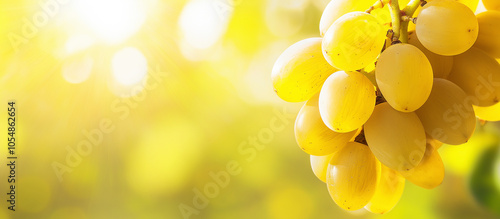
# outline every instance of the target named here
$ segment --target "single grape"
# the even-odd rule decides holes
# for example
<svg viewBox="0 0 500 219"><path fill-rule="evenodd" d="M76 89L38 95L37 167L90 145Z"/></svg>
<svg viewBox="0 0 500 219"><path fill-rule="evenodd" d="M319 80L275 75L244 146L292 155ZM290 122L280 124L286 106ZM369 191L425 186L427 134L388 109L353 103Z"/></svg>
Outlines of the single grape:
<svg viewBox="0 0 500 219"><path fill-rule="evenodd" d="M373 213L382 214L389 212L396 205L400 199L404 190L405 182L405 178L401 176L398 172L389 168L384 165L381 165L381 173L379 181L373 197L370 201L365 207L365 209Z"/></svg>
<svg viewBox="0 0 500 219"><path fill-rule="evenodd" d="M475 114L477 117L477 118L488 121L500 121L500 103L494 104L496 105L485 107L473 106Z"/></svg>
<svg viewBox="0 0 500 219"><path fill-rule="evenodd" d="M396 44L385 50L380 56L377 63L375 73L377 83L382 93L389 104L395 109L402 112L413 112L425 103L432 89L433 76L432 67L425 54L416 47L409 44Z"/></svg>
<svg viewBox="0 0 500 219"><path fill-rule="evenodd" d="M382 49L386 38L386 32L381 24L377 21L375 17L369 14L362 12L352 12L342 16L333 23L324 36L322 46L324 56L331 65L338 69L346 71L352 71L361 69L374 62Z"/></svg>
<svg viewBox="0 0 500 219"><path fill-rule="evenodd" d="M420 42L416 34L414 33L413 33L409 35L409 39L408 43L415 46L424 53L427 58L429 61L432 67L433 73L434 78L447 78L450 73L452 69L453 63L453 57L449 56L444 56L436 54L430 51L423 46Z"/></svg>
<svg viewBox="0 0 500 219"><path fill-rule="evenodd" d="M420 108L416 112L426 131L433 138L444 143L454 145L459 145L467 142L472 135L475 129L476 121L471 101L460 87L453 83L445 79L435 78L431 94L425 104Z"/></svg>
<svg viewBox="0 0 500 219"><path fill-rule="evenodd" d="M448 77L448 79L459 86L469 96L469 100L473 105L480 106L491 106L499 102L500 98L500 64L493 58L478 48L472 47L471 49L464 53L454 57L453 69Z"/></svg>
<svg viewBox="0 0 500 219"><path fill-rule="evenodd" d="M496 0L482 0L482 1L484 5L487 10L491 10L500 11L500 1Z"/></svg>
<svg viewBox="0 0 500 219"><path fill-rule="evenodd" d="M337 132L344 133L353 131L361 127L369 118L375 106L376 97L374 87L370 80L360 73L358 72L348 72L340 71L331 75L325 82L321 90L319 98L319 109L321 117L326 126Z"/></svg>
<svg viewBox="0 0 500 219"><path fill-rule="evenodd" d="M474 46L484 51L494 58L500 58L500 11L486 11L477 15L477 19L479 24L479 34L476 42Z"/></svg>
<svg viewBox="0 0 500 219"><path fill-rule="evenodd" d="M413 112L409 113L405 113L395 110L387 103L383 103L376 106L372 115L364 126L364 131L367 143L373 153L381 163L394 170L408 170L413 168L418 165L424 155L426 142L426 137L424 129L417 115Z"/></svg>
<svg viewBox="0 0 500 219"><path fill-rule="evenodd" d="M327 172L327 187L331 197L337 205L346 210L353 211L364 207L371 199L375 192L378 180L380 176L380 162L377 161L367 146L356 142L350 142L342 150L335 154L330 161Z"/></svg>
<svg viewBox="0 0 500 219"><path fill-rule="evenodd" d="M275 63L272 72L272 80L275 92L277 93L279 97L288 102L301 102L309 99L320 90L323 83L329 75L336 71L331 65L327 63L322 54L321 46L322 40L321 38L310 38L298 42L291 46L282 53Z"/></svg>
<svg viewBox="0 0 500 219"><path fill-rule="evenodd" d="M414 184L423 188L430 189L434 188L441 184L444 178L445 171L444 170L444 165L440 156L436 148L432 147L434 146L427 145L425 153L423 158L419 165L412 169L405 171L400 171L401 175Z"/></svg>
<svg viewBox="0 0 500 219"><path fill-rule="evenodd" d="M478 23L473 11L463 4L452 0L434 0L427 3L421 10L416 23L416 32L420 41L427 49L436 54L449 56L461 54L469 49L476 41L478 34Z"/></svg>
<svg viewBox="0 0 500 219"><path fill-rule="evenodd" d="M326 179L328 166L330 162L330 161L334 154L333 153L328 155L322 156L318 156L310 155L310 159L311 167L313 171L317 178L326 183Z"/></svg>
<svg viewBox="0 0 500 219"><path fill-rule="evenodd" d="M338 133L333 131L326 126L321 118L318 106L318 101L319 95L317 94L305 103L299 112L295 124L295 138L300 148L305 152L311 155L321 156L330 154L338 151L357 133L355 131L344 133Z"/></svg>

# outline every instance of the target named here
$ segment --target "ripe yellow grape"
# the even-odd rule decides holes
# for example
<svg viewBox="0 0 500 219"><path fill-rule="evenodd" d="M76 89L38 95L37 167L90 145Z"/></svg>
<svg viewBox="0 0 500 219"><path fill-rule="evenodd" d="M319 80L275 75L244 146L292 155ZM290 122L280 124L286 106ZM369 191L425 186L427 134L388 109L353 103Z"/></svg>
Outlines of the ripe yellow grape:
<svg viewBox="0 0 500 219"><path fill-rule="evenodd" d="M461 54L469 49L473 45L477 38L478 32L478 23L474 13L470 8L460 3L450 0L433 0L425 5L420 12L416 25L416 32L420 41L427 49L436 54L449 56Z"/></svg>
<svg viewBox="0 0 500 219"><path fill-rule="evenodd" d="M429 145L427 145L424 157L418 166L410 170L404 171L400 171L401 175L403 175L406 179L414 184L423 188L430 189L434 188L440 185L443 181L445 172L444 169L444 165L440 156L436 148Z"/></svg>
<svg viewBox="0 0 500 219"><path fill-rule="evenodd" d="M297 42L291 46L282 53L275 63L272 72L272 80L275 92L277 93L279 97L288 102L301 102L309 99L320 90L323 83L329 75L336 71L331 65L327 63L322 54L321 46L322 40L321 38L310 38Z"/></svg>
<svg viewBox="0 0 500 219"><path fill-rule="evenodd" d="M391 46L382 53L379 58L376 67L375 74L378 86L388 103L395 109L402 112L413 112L425 103L432 89L433 77L432 67L424 53L414 46L409 44L396 44Z"/></svg>
<svg viewBox="0 0 500 219"><path fill-rule="evenodd" d="M321 156L330 154L338 151L357 133L355 131L344 133L338 133L333 131L326 126L321 118L318 106L318 101L319 95L316 95L306 102L299 112L295 124L295 138L300 148L305 152L311 155Z"/></svg>
<svg viewBox="0 0 500 219"><path fill-rule="evenodd" d="M454 57L453 69L448 77L449 80L456 84L465 91L473 105L480 106L491 106L499 102L500 98L500 64L493 58L478 48L472 47L471 49L464 53Z"/></svg>
<svg viewBox="0 0 500 219"><path fill-rule="evenodd" d="M370 8L375 2L374 0L331 0L324 10L320 22L320 32L321 36L324 36L330 26L339 18L345 14L352 12L363 12ZM386 8L389 6L385 6L385 8L372 10L371 14L374 15L381 24L387 24L391 22L391 18L389 10ZM399 0L400 9L405 7L410 0ZM386 27L389 28L389 25Z"/></svg>
<svg viewBox="0 0 500 219"><path fill-rule="evenodd" d="M500 103L494 104L496 105L485 107L474 106L473 105L475 114L479 119L489 121L500 121Z"/></svg>
<svg viewBox="0 0 500 219"><path fill-rule="evenodd" d="M382 214L389 212L398 202L400 199L404 190L405 182L405 178L401 176L398 172L389 168L384 165L381 165L381 173L375 193L373 197L369 203L365 207L365 209L373 213Z"/></svg>
<svg viewBox="0 0 500 219"><path fill-rule="evenodd" d="M431 94L425 104L420 108L416 112L426 131L432 138L444 143L454 145L459 145L467 142L470 138L475 130L476 120L471 102L463 90L455 84L445 79L435 78Z"/></svg>
<svg viewBox="0 0 500 219"><path fill-rule="evenodd" d="M356 142L350 142L340 151L333 156L328 167L327 174L327 187L331 197L337 205L346 210L353 211L364 207L371 199L375 192L381 169L380 164L373 155L367 146Z"/></svg>
<svg viewBox="0 0 500 219"><path fill-rule="evenodd" d="M494 58L500 58L500 11L486 11L477 15L477 19L479 24L479 34L476 42L474 46L484 51Z"/></svg>
<svg viewBox="0 0 500 219"><path fill-rule="evenodd" d="M406 170L411 169L418 165L424 155L426 142L426 137L424 129L417 115L413 112L409 113L405 113L395 110L387 103L383 103L376 106L372 115L364 126L366 140L371 150L380 162L390 168L396 170Z"/></svg>
<svg viewBox="0 0 500 219"><path fill-rule="evenodd" d="M423 46L420 42L416 34L412 32L409 36L409 38L408 43L415 46L424 53L427 58L429 61L432 67L433 73L433 77L436 78L447 78L451 71L453 64L453 57L449 56L444 56L436 54L430 51Z"/></svg>
<svg viewBox="0 0 500 219"><path fill-rule="evenodd" d="M348 72L340 71L331 75L325 82L321 90L319 98L319 109L321 117L326 126L337 132L344 133L354 131L362 126L367 121L374 109L376 100L375 90L373 85L368 78L358 72Z"/></svg>
<svg viewBox="0 0 500 219"><path fill-rule="evenodd" d="M331 65L338 69L346 71L352 71L361 69L374 62L382 49L383 48L386 36L386 32L383 27L374 16L363 12L352 12L342 16L333 23L324 36L322 46L324 56Z"/></svg>
<svg viewBox="0 0 500 219"><path fill-rule="evenodd" d="M333 157L334 153L331 154L323 156L318 156L310 155L310 159L311 167L313 171L317 178L326 183L326 179L328 166L332 157Z"/></svg>
<svg viewBox="0 0 500 219"><path fill-rule="evenodd" d="M500 11L500 1L496 0L482 0L482 1L484 5L487 10L491 10Z"/></svg>

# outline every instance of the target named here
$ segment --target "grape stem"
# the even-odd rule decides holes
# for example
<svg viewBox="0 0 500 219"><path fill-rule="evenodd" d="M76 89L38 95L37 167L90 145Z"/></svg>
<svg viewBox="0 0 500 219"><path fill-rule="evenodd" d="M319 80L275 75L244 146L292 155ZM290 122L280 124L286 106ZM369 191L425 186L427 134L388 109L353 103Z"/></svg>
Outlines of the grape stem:
<svg viewBox="0 0 500 219"><path fill-rule="evenodd" d="M384 7L388 2L390 0L378 0L371 6L370 7L370 8L365 11L366 13L370 14L373 10L381 8L385 8Z"/></svg>
<svg viewBox="0 0 500 219"><path fill-rule="evenodd" d="M417 18L411 18L421 4L426 1L420 0L411 0L408 4L401 12L401 20L402 20L400 29L401 27L400 39L402 42L407 43L408 41L408 26L410 21L414 22L415 23Z"/></svg>
<svg viewBox="0 0 500 219"><path fill-rule="evenodd" d="M408 43L408 26L410 21L416 24L417 18L412 17L415 12L421 4L425 4L427 2L424 0L411 0L406 7L402 10L400 9L398 0L379 0L365 12L369 13L377 8L383 8L385 4L389 5L392 23L392 39L391 37L392 44L401 43L399 42Z"/></svg>
<svg viewBox="0 0 500 219"><path fill-rule="evenodd" d="M398 0L391 0L389 3L390 12L392 21L392 27L393 33L392 40L391 38L393 44L399 42L401 26L401 12L399 6Z"/></svg>

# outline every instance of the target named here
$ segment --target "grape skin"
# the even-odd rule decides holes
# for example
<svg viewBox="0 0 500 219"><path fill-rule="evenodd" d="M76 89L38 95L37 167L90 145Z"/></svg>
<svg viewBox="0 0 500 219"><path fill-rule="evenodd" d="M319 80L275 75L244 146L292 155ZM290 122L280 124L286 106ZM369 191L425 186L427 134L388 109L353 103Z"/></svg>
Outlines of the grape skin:
<svg viewBox="0 0 500 219"><path fill-rule="evenodd" d="M395 109L402 112L413 112L424 104L431 92L433 80L433 76L432 67L425 54L416 47L409 44L396 44L385 50L380 56L376 66L375 75L380 90L389 104Z"/></svg>
<svg viewBox="0 0 500 219"><path fill-rule="evenodd" d="M371 199L375 193L375 192L381 169L380 164L375 158L367 146L356 142L350 142L340 151L333 156L329 164L327 174L327 187L331 197L337 205L346 210L350 210L351 211L363 208Z"/></svg>
<svg viewBox="0 0 500 219"><path fill-rule="evenodd" d="M331 0L325 8L322 14L320 21L319 27L321 36L324 36L328 29L337 19L346 14L352 12L360 11L364 11L368 9L373 5L374 1L372 0ZM387 24L391 22L390 11L386 8L389 6L385 6L385 8L380 9L376 9L371 12L380 23L385 25L387 30L390 26ZM404 8L410 0L399 0L400 8Z"/></svg>
<svg viewBox="0 0 500 219"><path fill-rule="evenodd" d="M467 142L470 138L475 130L476 122L473 108L465 93L460 87L445 79L436 78L434 81L434 85L431 94L425 104L419 109L416 112L426 131L432 138L444 143L454 145L459 145Z"/></svg>
<svg viewBox="0 0 500 219"><path fill-rule="evenodd" d="M403 175L406 179L414 184L423 188L430 189L434 188L440 185L443 181L445 172L444 165L440 156L436 148L431 146L432 145L427 145L425 153L423 158L419 165L412 169L407 171L400 171L401 175Z"/></svg>
<svg viewBox="0 0 500 219"><path fill-rule="evenodd" d="M323 83L326 79L330 75L337 70L327 63L322 54L321 46L322 40L321 38L310 38L298 42L286 49L280 56L275 63L271 75L274 88L275 91L281 99L290 102L301 102L309 99L320 90Z"/></svg>
<svg viewBox="0 0 500 219"><path fill-rule="evenodd" d="M483 51L477 48L473 47L471 49L464 53L454 57L454 63L452 71L448 77L448 79L457 85L465 91L473 105L485 107L486 106L491 106L499 102L500 98L500 65L498 62Z"/></svg>
<svg viewBox="0 0 500 219"><path fill-rule="evenodd" d="M484 5L487 10L493 10L500 11L500 1L496 0L482 0Z"/></svg>
<svg viewBox="0 0 500 219"><path fill-rule="evenodd" d="M335 131L341 133L350 132L358 129L367 121L374 109L376 100L375 89L373 85L368 78L358 72L348 72L340 71L331 75L325 82L321 90L319 98L319 108L321 117L326 126Z"/></svg>
<svg viewBox="0 0 500 219"><path fill-rule="evenodd" d="M453 57L449 56L444 56L436 54L430 51L423 46L418 39L417 34L413 33L408 36L410 37L409 38L408 43L415 46L424 53L427 58L429 61L432 67L433 73L433 77L436 78L447 78L451 71L453 66Z"/></svg>
<svg viewBox="0 0 500 219"><path fill-rule="evenodd" d="M403 193L405 185L405 178L396 171L389 168L384 165L381 165L381 173L374 196L370 201L365 207L365 209L373 213L382 214L386 213L393 209L394 207L399 201Z"/></svg>
<svg viewBox="0 0 500 219"><path fill-rule="evenodd" d="M494 58L500 58L500 12L496 11L487 11L477 15L477 19L479 24L479 34L476 42L474 46L484 51Z"/></svg>
<svg viewBox="0 0 500 219"><path fill-rule="evenodd" d="M330 161L334 154L333 153L328 155L322 156L318 156L310 155L310 159L311 167L313 171L317 178L326 183L327 172Z"/></svg>
<svg viewBox="0 0 500 219"><path fill-rule="evenodd" d="M417 115L413 112L409 113L405 113L395 110L387 103L383 103L376 106L372 115L364 126L366 140L371 150L380 162L390 168L396 170L408 170L414 168L421 160L425 151L426 137L424 129Z"/></svg>
<svg viewBox="0 0 500 219"><path fill-rule="evenodd" d="M421 10L416 24L416 32L420 41L426 48L432 52L440 55L451 56L460 54L468 50L476 41L478 34L478 23L474 13L466 6L460 3L450 0L435 0L427 3Z"/></svg>
<svg viewBox="0 0 500 219"><path fill-rule="evenodd" d="M330 154L336 152L346 145L347 142L355 135L356 131L344 133L338 133L333 131L326 126L321 118L318 106L318 101L319 95L317 94L307 101L298 113L294 128L296 141L303 151L311 155L321 156Z"/></svg>
<svg viewBox="0 0 500 219"><path fill-rule="evenodd" d="M355 71L363 68L374 62L382 49L383 48L386 36L386 32L381 24L377 21L375 17L369 14L362 12L350 12L352 13L345 14L333 23L324 36L322 46L324 57L331 65L338 69L346 71Z"/></svg>

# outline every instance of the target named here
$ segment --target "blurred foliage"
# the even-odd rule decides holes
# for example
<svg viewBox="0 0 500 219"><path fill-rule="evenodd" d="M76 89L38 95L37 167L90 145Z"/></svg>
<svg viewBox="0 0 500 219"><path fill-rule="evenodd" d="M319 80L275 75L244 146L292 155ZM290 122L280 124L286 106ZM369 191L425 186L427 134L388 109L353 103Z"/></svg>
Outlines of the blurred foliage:
<svg viewBox="0 0 500 219"><path fill-rule="evenodd" d="M285 123L281 131L274 132L270 142L257 151L255 158L248 161L248 154L242 154L238 146L261 134L285 106L287 112L296 114L302 104L285 103L274 94L270 80L270 74L274 61L287 46L301 39L319 36L318 22L327 0L153 0L139 1L145 9L144 22L125 40L111 43L100 37L117 26L95 29L87 24L75 4L88 4L99 12L104 5L118 2L114 0L99 1L68 0L32 38L15 49L7 36L11 33L22 35L24 22L43 10L38 1L31 0L0 1L0 101L17 100L18 110L18 209L14 214L0 207L0 218L181 218L179 204L193 205L194 189L201 190L214 179L208 173L223 171L229 161L237 161L241 166L241 174L230 177L230 181L195 218L378 218L382 216L368 214L364 211L346 212L336 207L328 194L325 184L317 179L310 169L309 157L300 150L294 139L292 118ZM488 124L476 131L476 135L468 144L456 147L446 146L440 151L448 171L443 185L433 190L426 190L408 183L400 203L383 218L445 218L496 217L476 203L467 186L468 178L479 157L487 148L488 143L498 135L496 124ZM112 61L116 53L127 47L137 48L148 61L148 74L142 79L157 86L129 86L118 83ZM103 134L101 142L93 146L91 152L59 180L52 166L55 162L66 164L66 157L87 139L83 133L98 129L103 119L109 119L115 128L112 132ZM102 24L106 24L108 18L119 18L122 5L136 0L126 0L112 6L102 19ZM6 189L7 166L0 166L1 191ZM203 16L194 12L208 2L223 2L222 7L202 7ZM73 45L70 39L85 39ZM181 20L184 15L188 21L185 27ZM0 163L6 162L3 149ZM6 138L1 138L0 144L6 145Z"/></svg>

